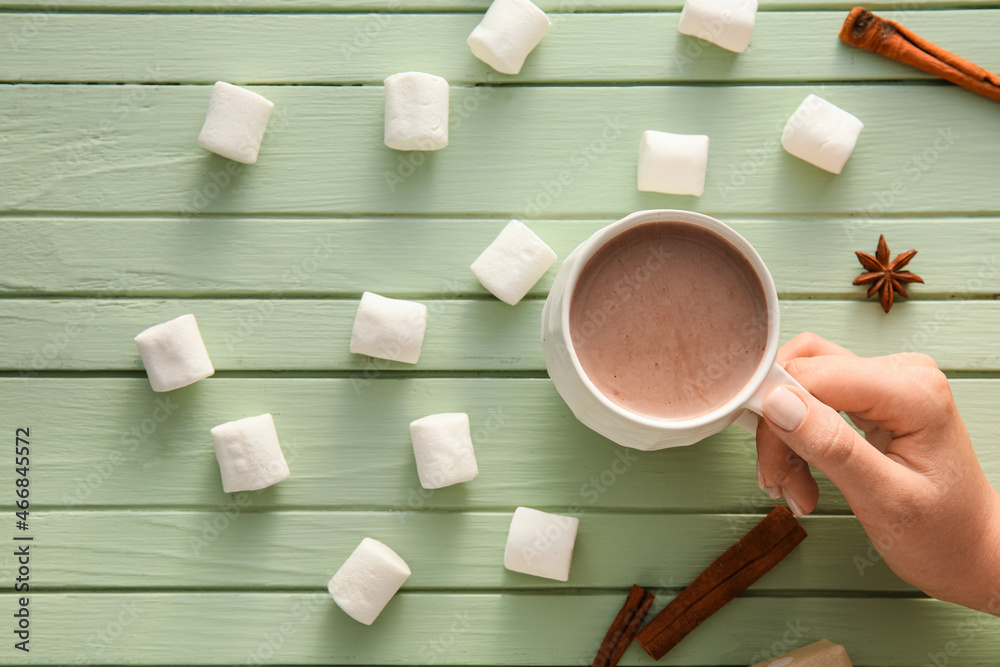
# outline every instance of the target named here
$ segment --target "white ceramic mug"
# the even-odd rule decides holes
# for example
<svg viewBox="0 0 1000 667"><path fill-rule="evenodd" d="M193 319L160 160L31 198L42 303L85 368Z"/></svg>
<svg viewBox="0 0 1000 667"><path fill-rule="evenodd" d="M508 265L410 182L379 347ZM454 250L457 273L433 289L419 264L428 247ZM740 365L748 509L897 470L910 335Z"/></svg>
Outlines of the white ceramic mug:
<svg viewBox="0 0 1000 667"><path fill-rule="evenodd" d="M557 390L578 419L589 427L619 444L642 450L653 450L693 444L734 423L753 433L764 398L779 385L798 385L775 361L779 340L779 305L773 279L755 249L734 230L716 219L694 212L675 210L648 210L634 213L598 231L580 245L566 258L557 274L542 313L542 344L547 370ZM691 223L715 232L727 241L748 260L760 280L766 299L767 340L763 355L749 382L719 407L703 415L688 419L660 419L634 413L613 402L600 392L584 371L572 343L569 321L571 299L581 270L598 249L617 235L634 226L657 221L671 221Z"/></svg>

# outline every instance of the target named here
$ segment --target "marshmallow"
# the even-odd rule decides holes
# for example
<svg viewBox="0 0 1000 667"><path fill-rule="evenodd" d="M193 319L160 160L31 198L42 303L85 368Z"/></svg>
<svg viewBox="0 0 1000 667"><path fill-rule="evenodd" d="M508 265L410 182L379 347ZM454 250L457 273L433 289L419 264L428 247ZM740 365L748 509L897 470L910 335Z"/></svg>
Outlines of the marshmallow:
<svg viewBox="0 0 1000 667"><path fill-rule="evenodd" d="M678 24L678 29L680 33L701 38L733 52L740 53L746 49L752 36L758 4L757 0L686 0Z"/></svg>
<svg viewBox="0 0 1000 667"><path fill-rule="evenodd" d="M405 300L391 299L369 292L364 292L353 325L350 346L350 352L391 360L414 364L418 361L426 327L427 315L427 307L422 304Z"/></svg>
<svg viewBox="0 0 1000 667"><path fill-rule="evenodd" d="M640 143L637 178L638 191L701 196L704 191L708 155L709 137L705 135L683 135L649 130L643 133Z"/></svg>
<svg viewBox="0 0 1000 667"><path fill-rule="evenodd" d="M852 153L864 125L858 118L814 94L810 94L803 101L786 124L782 134L782 145L787 152L834 174L839 174Z"/></svg>
<svg viewBox="0 0 1000 667"><path fill-rule="evenodd" d="M398 150L416 150L429 151L442 149L448 145L449 89L447 81L440 77L420 72L402 72L384 79L385 101L384 142L387 147Z"/></svg>
<svg viewBox="0 0 1000 667"><path fill-rule="evenodd" d="M852 667L851 661L844 647L824 639L785 653L779 656L766 659L751 666L752 667Z"/></svg>
<svg viewBox="0 0 1000 667"><path fill-rule="evenodd" d="M165 392L189 385L214 374L214 369L199 331L194 315L188 314L146 329L134 338L153 390L157 392Z"/></svg>
<svg viewBox="0 0 1000 667"><path fill-rule="evenodd" d="M504 563L505 568L516 572L563 581L568 581L575 540L579 525L579 518L552 514L524 507L518 507L513 516L508 535L505 552Z"/></svg>
<svg viewBox="0 0 1000 667"><path fill-rule="evenodd" d="M556 253L522 222L513 219L472 264L470 268L484 287L502 301L510 305L516 305L538 281L557 259Z"/></svg>
<svg viewBox="0 0 1000 667"><path fill-rule="evenodd" d="M261 144L274 104L262 96L249 90L225 82L219 81L214 85L205 121L198 138L199 145L208 150L238 162L252 164L256 162Z"/></svg>
<svg viewBox="0 0 1000 667"><path fill-rule="evenodd" d="M287 479L290 473L281 449L273 419L270 413L220 424L210 430L222 477L224 491L228 493L259 490Z"/></svg>
<svg viewBox="0 0 1000 667"><path fill-rule="evenodd" d="M482 20L468 37L467 42L475 56L499 72L506 74L519 74L527 55L535 48L551 27L551 22L544 12L528 0L494 0Z"/></svg>
<svg viewBox="0 0 1000 667"><path fill-rule="evenodd" d="M355 620L370 626L380 613L410 575L411 571L403 559L385 544L370 538L364 538L328 583L328 590L338 606Z"/></svg>
<svg viewBox="0 0 1000 667"><path fill-rule="evenodd" d="M469 418L466 413L443 413L426 416L410 423L411 438L416 461L418 474L422 487L426 489L437 489L458 483L470 481L479 474L472 442Z"/></svg>

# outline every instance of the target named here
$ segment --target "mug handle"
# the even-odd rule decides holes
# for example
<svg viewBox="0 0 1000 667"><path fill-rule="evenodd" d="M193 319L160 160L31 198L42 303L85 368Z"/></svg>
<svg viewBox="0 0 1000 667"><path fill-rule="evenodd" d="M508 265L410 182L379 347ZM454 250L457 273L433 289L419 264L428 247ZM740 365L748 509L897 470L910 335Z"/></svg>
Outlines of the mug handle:
<svg viewBox="0 0 1000 667"><path fill-rule="evenodd" d="M778 386L787 385L802 388L800 384L778 364L774 363L772 367L757 390L750 398L746 404L746 408L733 423L742 429L752 434L756 432L759 417L762 413L762 404L766 397Z"/></svg>

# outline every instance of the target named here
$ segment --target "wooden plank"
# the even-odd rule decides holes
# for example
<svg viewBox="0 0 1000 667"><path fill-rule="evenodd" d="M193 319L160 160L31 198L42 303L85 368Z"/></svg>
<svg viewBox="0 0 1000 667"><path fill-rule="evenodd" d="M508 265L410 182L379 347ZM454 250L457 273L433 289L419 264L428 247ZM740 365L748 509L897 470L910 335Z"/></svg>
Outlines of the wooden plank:
<svg viewBox="0 0 1000 667"><path fill-rule="evenodd" d="M361 375L378 370L408 371L527 372L541 373L546 371L538 332L543 300L530 300L514 308L495 300L428 300L428 326L419 363L415 365L379 360L349 352L351 330L357 309L357 300L288 300L279 297L262 300L236 299L78 299L68 300L0 299L0 339L7 342L0 350L0 369L28 376L45 371L140 371L143 367L132 338L145 328L189 312L196 316L216 371L334 371ZM875 301L793 301L781 301L782 341L804 330L814 331L867 357L913 350L932 355L941 368L950 371L1000 371L1000 341L993 334L1000 326L1000 304L996 301L914 301L897 303L888 318Z"/></svg>
<svg viewBox="0 0 1000 667"><path fill-rule="evenodd" d="M490 6L490 0L362 0L123 0L110 4L89 0L4 0L0 5L0 10L38 12L51 16L60 11L92 11L104 13L154 12L161 13L202 13L221 14L263 12L354 13L360 12L407 13L450 12L457 13L482 13ZM553 19L558 20L558 14L594 12L613 12L660 11L677 12L683 7L683 0L538 0L537 5L547 12L556 14ZM903 3L887 0L871 0L866 6L896 20L902 21L923 11L953 8L996 8L995 0L913 0ZM759 4L759 11L779 11L813 9L848 11L855 5L839 0L763 0ZM47 25L43 22L21 29L26 37Z"/></svg>
<svg viewBox="0 0 1000 667"><path fill-rule="evenodd" d="M397 218L317 220L290 218L214 218L191 220L126 216L94 218L11 217L0 222L6 243L0 244L0 296L34 296L77 295L103 298L203 296L314 297L357 296L366 290L409 298L457 298L489 295L468 268L505 224L506 220ZM885 234L894 252L916 247L921 252L911 265L928 283L912 287L913 298L979 298L1000 295L1000 218L939 218L900 220L874 216L855 218L791 218L756 220L727 217L723 220L752 242L768 265L780 295L862 298L864 291L849 284L860 268L853 251L860 249L874 252L879 233ZM612 221L608 220L532 220L531 227L563 258L595 231ZM529 292L531 297L545 297L559 263Z"/></svg>
<svg viewBox="0 0 1000 667"><path fill-rule="evenodd" d="M518 76L499 75L472 55L465 40L482 16L478 14L287 15L85 14L0 14L0 32L11 33L22 22L46 23L33 39L0 41L0 80L8 82L116 82L210 84L220 79L239 84L322 83L358 83L377 84L402 66L439 75L453 84L487 82L641 82L725 81L729 85L747 81L860 81L933 79L929 73L843 45L836 37L846 14L839 12L765 12L758 17L750 49L739 56L677 32L678 13L578 14L562 15ZM1000 10L917 12L906 23L913 31L989 69L1000 69L1000 48L991 29L1000 19ZM435 49L418 49L428 35L434 35ZM302 50L311 53L308 63L301 58Z"/></svg>
<svg viewBox="0 0 1000 667"><path fill-rule="evenodd" d="M338 609L317 580L315 594L212 593L40 594L31 597L39 616L32 635L31 660L52 663L199 664L375 664L534 665L589 664L607 627L625 596L629 582L613 593L577 595L400 593L370 628L359 624ZM807 598L739 598L714 615L660 662L655 664L636 646L629 647L621 665L744 665L772 655L772 648L795 648L824 637L845 644L855 666L920 667L940 653L951 667L991 666L1000 652L1000 623L997 618L945 603L927 599ZM7 643L0 651L3 664L21 664L25 659Z"/></svg>
<svg viewBox="0 0 1000 667"><path fill-rule="evenodd" d="M547 379L486 378L368 379L362 376L346 379L212 378L162 396L152 393L145 378L0 378L0 404L5 405L3 429L31 426L35 445L33 464L45 473L32 480L37 509L87 507L182 507L213 510L232 501L223 491L208 429L222 422L265 412L272 412L292 474L287 481L253 495L255 508L316 509L387 509L396 511L510 509L519 504L557 511L580 507L587 511L632 511L758 513L774 505L758 487L754 467L756 456L752 436L732 428L693 446L644 453L617 447L576 421ZM481 475L473 482L428 492L418 484L408 428L412 419L443 411L468 412ZM1000 486L1000 451L993 445L1000 421L997 410L1000 380L952 380L953 390L989 479ZM820 513L850 511L841 495L820 475ZM0 482L14 473L8 468Z"/></svg>
<svg viewBox="0 0 1000 667"><path fill-rule="evenodd" d="M503 566L503 552L513 509L501 512L423 512L255 511L253 493L236 494L230 506L212 511L105 511L33 512L30 525L38 534L54 537L32 562L43 575L41 590L149 588L167 591L178 588L246 589L308 589L327 580L366 535L388 543L414 570L404 589L573 589L614 588L627 581L646 581L669 574L674 589L687 585L714 559L761 519L761 515L692 515L616 514L576 511L581 520L569 584L507 571ZM854 517L808 517L802 521L810 537L778 568L754 586L754 590L792 590L915 591L893 574L874 552L866 535ZM94 540L95 535L115 536L115 549L109 552L106 542ZM288 558L290 544L295 544L295 558Z"/></svg>
<svg viewBox="0 0 1000 667"><path fill-rule="evenodd" d="M996 210L991 177L1000 171L1000 152L994 139L996 103L951 85L912 86L588 87L454 87L451 145L433 154L395 152L383 147L383 93L381 87L256 86L278 107L257 166L240 166L198 148L195 139L202 124L209 93L208 86L154 86L48 85L0 86L0 131L7 137L6 152L0 156L0 200L11 211L66 211L202 213L403 214L454 214L545 218L578 217L615 219L628 211L662 207L692 208L720 215L836 214L856 216L909 213L986 214ZM805 95L815 91L859 116L868 126L843 174L834 176L788 155L779 146L780 129ZM638 138L646 128L713 136L706 194L699 198L638 192L634 186ZM914 110L913 123L891 123L901 109ZM205 242L223 242L206 227Z"/></svg>

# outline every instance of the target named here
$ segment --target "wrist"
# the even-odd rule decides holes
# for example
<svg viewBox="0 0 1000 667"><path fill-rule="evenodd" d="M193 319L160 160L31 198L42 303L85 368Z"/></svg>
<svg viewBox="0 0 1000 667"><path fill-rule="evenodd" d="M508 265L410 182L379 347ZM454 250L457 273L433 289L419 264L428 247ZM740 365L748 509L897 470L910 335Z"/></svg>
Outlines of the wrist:
<svg viewBox="0 0 1000 667"><path fill-rule="evenodd" d="M986 511L987 517L983 532L979 559L980 567L976 569L983 574L977 578L979 585L973 601L969 606L985 613L1000 617L1000 496L995 489L989 488L992 492L989 505L993 511Z"/></svg>

